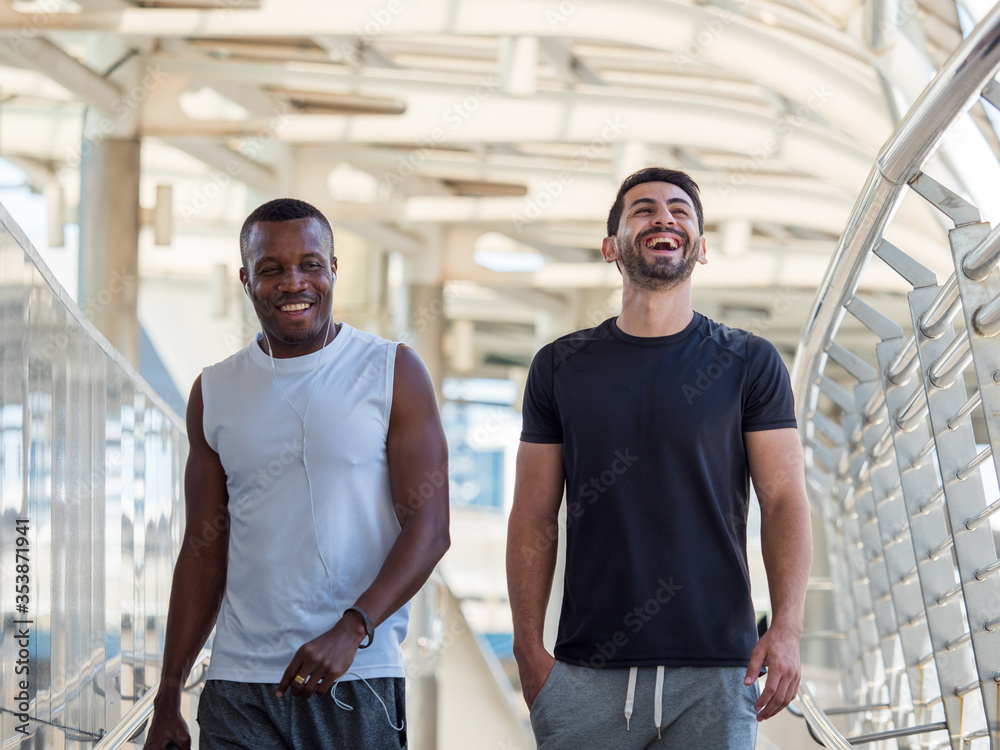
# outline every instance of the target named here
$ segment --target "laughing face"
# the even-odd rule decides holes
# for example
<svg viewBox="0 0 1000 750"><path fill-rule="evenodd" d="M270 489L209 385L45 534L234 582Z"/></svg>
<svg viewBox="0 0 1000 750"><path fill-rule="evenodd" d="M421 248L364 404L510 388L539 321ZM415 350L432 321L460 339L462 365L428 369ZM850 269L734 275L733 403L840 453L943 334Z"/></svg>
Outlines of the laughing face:
<svg viewBox="0 0 1000 750"><path fill-rule="evenodd" d="M254 225L250 243L251 266L249 274L245 268L240 270L241 281L247 285L258 317L276 358L299 356L320 350L325 341L330 323L333 275L336 271L336 258L331 258L330 248L319 223L313 217L286 221L260 222Z"/></svg>
<svg viewBox="0 0 1000 750"><path fill-rule="evenodd" d="M608 258L620 260L623 272L634 286L649 290L661 290L673 288L689 279L697 262L705 263L705 247L694 205L685 191L676 185L660 182L640 183L624 195L624 210L614 242L617 258Z"/></svg>

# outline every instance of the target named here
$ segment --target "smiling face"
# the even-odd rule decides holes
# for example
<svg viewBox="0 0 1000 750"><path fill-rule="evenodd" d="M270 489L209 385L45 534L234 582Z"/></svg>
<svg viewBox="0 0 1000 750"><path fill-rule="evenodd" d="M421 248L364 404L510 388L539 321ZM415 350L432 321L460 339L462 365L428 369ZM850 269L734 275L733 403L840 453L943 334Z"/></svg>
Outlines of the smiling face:
<svg viewBox="0 0 1000 750"><path fill-rule="evenodd" d="M624 208L616 236L605 240L604 254L608 261L620 260L623 272L634 286L649 290L664 290L678 286L690 278L696 263L706 263L704 239L699 229L699 220L690 196L681 188L670 183L658 182L646 182L631 188L624 196Z"/></svg>
<svg viewBox="0 0 1000 750"><path fill-rule="evenodd" d="M241 268L240 279L248 287L255 310L275 356L279 358L299 356L319 350L325 343L332 315L331 304L336 258L330 258L330 248L319 222L314 217L283 221L267 221L254 224L249 240L249 270Z"/></svg>

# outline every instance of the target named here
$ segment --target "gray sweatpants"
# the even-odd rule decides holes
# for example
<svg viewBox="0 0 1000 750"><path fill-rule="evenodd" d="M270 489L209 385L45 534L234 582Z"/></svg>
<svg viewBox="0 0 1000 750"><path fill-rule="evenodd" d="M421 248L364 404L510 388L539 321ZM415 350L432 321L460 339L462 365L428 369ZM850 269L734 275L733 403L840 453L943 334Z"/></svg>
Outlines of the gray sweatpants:
<svg viewBox="0 0 1000 750"><path fill-rule="evenodd" d="M757 726L754 704L759 696L757 685L744 686L745 667L663 667L659 712L656 704L657 667L640 667L630 691L630 669L595 669L557 662L531 708L531 722L539 750L638 750L668 748L679 750L754 750Z"/></svg>
<svg viewBox="0 0 1000 750"><path fill-rule="evenodd" d="M199 701L198 716L201 750L356 750L363 748L374 750L406 750L404 678L375 678L367 681L385 704L385 708L361 679L341 682L336 689L336 698L354 708L349 711L337 706L331 696L318 694L308 699L287 694L281 698L275 696L276 684L245 683L217 680L208 680ZM390 725L390 717L393 725L404 727L398 731Z"/></svg>

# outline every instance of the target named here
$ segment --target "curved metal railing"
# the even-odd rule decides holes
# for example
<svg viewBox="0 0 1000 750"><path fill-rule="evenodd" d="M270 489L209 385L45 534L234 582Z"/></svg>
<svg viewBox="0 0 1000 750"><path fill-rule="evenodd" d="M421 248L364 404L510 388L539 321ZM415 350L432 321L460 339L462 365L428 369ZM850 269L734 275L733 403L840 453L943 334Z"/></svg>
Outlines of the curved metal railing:
<svg viewBox="0 0 1000 750"><path fill-rule="evenodd" d="M145 729L153 710L155 696L160 682L156 683L140 698L108 733L94 746L94 750L117 750L127 743L133 742ZM211 658L211 650L206 648L201 651L192 668L192 672L203 665ZM204 675L203 670L199 670L194 679L190 681L185 688L186 692L201 685Z"/></svg>
<svg viewBox="0 0 1000 750"><path fill-rule="evenodd" d="M800 341L792 375L807 466L809 495L823 522L837 609L844 696L857 706L889 704L891 711L856 712L850 743L890 742L893 737L919 735L920 747L1000 748L1000 575L1000 563L990 521L1000 506L994 455L1000 447L1000 233L981 221L979 209L923 171L945 137L981 98L1000 106L1000 85L993 80L1000 65L1000 5L968 36L914 105L878 157L825 276ZM911 190L951 219L947 250L955 270L940 286L935 273L883 238L899 206ZM912 285L903 316L858 295L863 276L876 255ZM847 315L874 334L875 343L866 350L849 345ZM806 689L799 700L813 727L829 725ZM840 747L844 737L830 736L829 747Z"/></svg>

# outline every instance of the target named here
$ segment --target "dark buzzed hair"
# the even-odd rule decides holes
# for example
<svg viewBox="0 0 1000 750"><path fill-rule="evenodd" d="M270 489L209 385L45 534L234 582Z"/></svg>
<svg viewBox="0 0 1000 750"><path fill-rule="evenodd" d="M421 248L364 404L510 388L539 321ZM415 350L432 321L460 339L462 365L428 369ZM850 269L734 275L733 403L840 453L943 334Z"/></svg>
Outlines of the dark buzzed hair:
<svg viewBox="0 0 1000 750"><path fill-rule="evenodd" d="M681 171L658 167L649 167L635 172L624 180L619 189L615 200L610 210L607 222L607 236L612 237L617 234L622 214L624 210L624 196L629 190L638 185L649 182L662 182L672 184L680 188L691 198L698 218L699 232L704 233L703 209L698 186L689 175Z"/></svg>
<svg viewBox="0 0 1000 750"><path fill-rule="evenodd" d="M290 198L280 198L265 203L258 207L248 216L243 225L240 234L240 248L243 267L249 274L250 269L250 242L254 225L261 222L277 222L311 218L318 220L329 246L329 256L332 262L334 255L334 242L332 229L329 222L319 209L301 200Z"/></svg>

